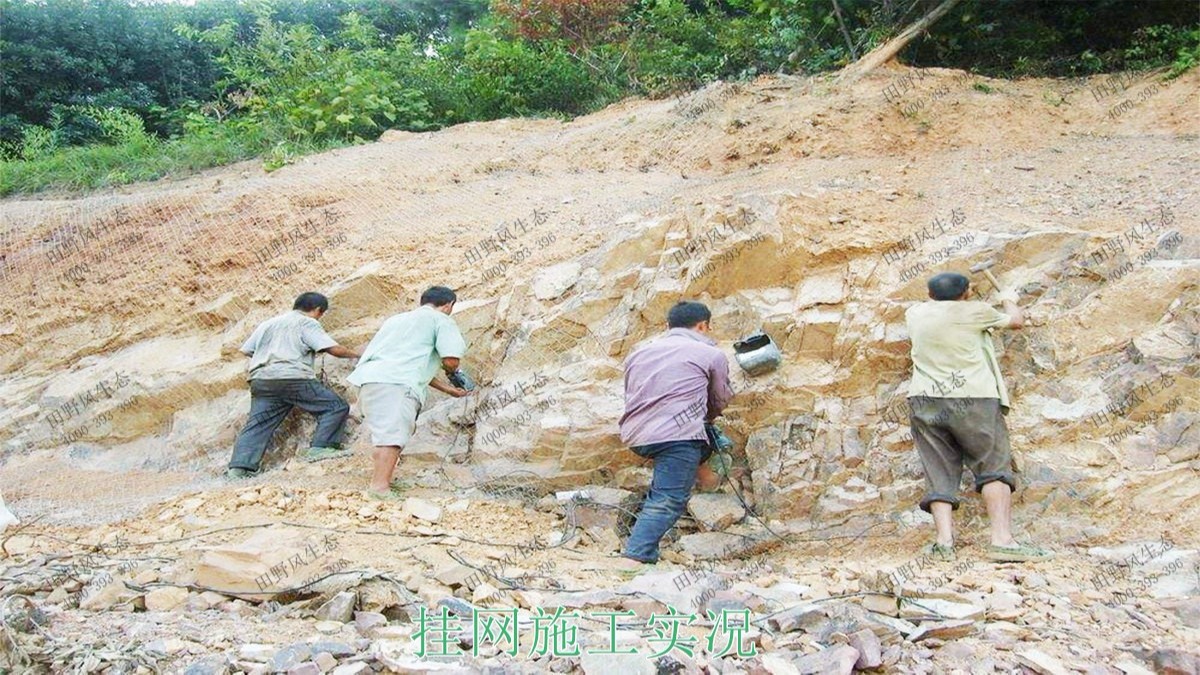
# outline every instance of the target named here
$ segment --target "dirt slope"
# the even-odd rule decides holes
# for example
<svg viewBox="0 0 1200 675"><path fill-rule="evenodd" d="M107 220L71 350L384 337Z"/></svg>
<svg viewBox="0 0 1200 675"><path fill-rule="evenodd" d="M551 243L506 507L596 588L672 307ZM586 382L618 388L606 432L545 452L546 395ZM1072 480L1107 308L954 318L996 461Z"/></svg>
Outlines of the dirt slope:
<svg viewBox="0 0 1200 675"><path fill-rule="evenodd" d="M983 608L963 627L924 637L879 626L889 672L1008 672L1047 656L1077 670L1155 668L1197 640L1200 408L1197 379L1200 231L1200 75L1137 82L1121 94L1097 96L1100 81L993 81L949 71L894 68L842 89L823 79L765 78L744 85L718 84L675 100L626 102L575 121L507 120L422 134L390 132L379 143L327 153L267 175L252 163L103 194L0 201L0 276L16 301L0 307L1 490L28 527L7 541L0 585L45 607L54 620L21 649L54 670L87 662L156 664L173 672L210 657L236 669L245 643L291 644L314 634L305 606L189 601L192 611L120 613L117 595L96 614L63 597L130 555L117 541L136 542L138 566L126 575L133 597L162 582L186 583L195 547L242 542L252 531L208 531L286 521L339 531L338 557L355 568L385 573L430 604L453 591L427 579L459 557L480 564L535 536L560 542L517 563L520 572L556 563L529 591L506 590L502 602L525 609L565 602L555 589L617 591L621 599L591 598L591 607L651 608L612 568L613 523L589 526L544 493L590 485L644 489L647 472L619 447L620 361L637 341L659 331L664 310L679 297L702 298L716 311L716 336L724 346L762 326L783 346L787 364L771 376L743 380L727 425L742 451L739 490L762 515L722 529L761 557L717 565L761 623L758 648L793 663L867 625L856 608L917 554L929 528L914 507L922 483L910 443L888 414L908 375L902 316L930 273L997 257L1000 279L1021 289L1034 325L1000 341L1015 408L1009 419L1023 484L1016 519L1023 534L1058 549L1060 559L1030 567L980 563L985 519L973 497L961 511L964 567L922 570L904 592ZM459 288L471 369L486 386L474 402L433 398L400 471L412 494L439 502L448 511L432 526L399 506L363 507L364 456L308 468L287 461L312 427L307 419L290 419L262 477L240 487L217 478L248 405L237 347L257 322L282 310L302 290L322 290L334 300L326 326L343 343L362 346L385 316L410 307L421 289L436 282ZM785 630L764 618L785 607L845 594L815 629ZM705 655L680 660L689 672L791 672L771 661ZM1126 568L1117 588L1094 582L1104 564L1152 542L1168 542L1160 554ZM483 417L477 405L537 373L550 378L544 390ZM380 635L332 632L370 662L403 671ZM680 574L704 558L703 540L687 533L664 566ZM527 662L525 667L614 672L631 666L570 658ZM109 542L109 563L79 562L84 543ZM327 358L324 374L349 396L346 364ZM55 564L74 572L78 581L49 580ZM459 497L469 498L468 518L448 510ZM350 441L366 449L353 421Z"/></svg>

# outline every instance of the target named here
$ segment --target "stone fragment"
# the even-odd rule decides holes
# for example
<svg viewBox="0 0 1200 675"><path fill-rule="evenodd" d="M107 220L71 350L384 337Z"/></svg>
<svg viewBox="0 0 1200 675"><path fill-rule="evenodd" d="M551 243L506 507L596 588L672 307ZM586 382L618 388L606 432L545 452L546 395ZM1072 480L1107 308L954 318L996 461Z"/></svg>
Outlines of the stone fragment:
<svg viewBox="0 0 1200 675"><path fill-rule="evenodd" d="M1194 675L1200 672L1200 654L1177 648L1158 648L1151 655L1151 660L1160 675Z"/></svg>
<svg viewBox="0 0 1200 675"><path fill-rule="evenodd" d="M358 650L354 647L345 643L334 641L316 641L310 644L310 649L314 654L327 653L338 658L343 658L356 654Z"/></svg>
<svg viewBox="0 0 1200 675"><path fill-rule="evenodd" d="M434 574L434 579L447 587L454 588L465 585L468 579L477 575L476 579L482 576L478 571L462 564L454 563L441 569Z"/></svg>
<svg viewBox="0 0 1200 675"><path fill-rule="evenodd" d="M231 671L223 656L209 656L192 663L187 668L182 671L184 675L225 675Z"/></svg>
<svg viewBox="0 0 1200 675"><path fill-rule="evenodd" d="M1155 675L1154 671L1146 666L1130 657L1125 657L1115 662L1111 668L1106 668L1104 675L1143 675Z"/></svg>
<svg viewBox="0 0 1200 675"><path fill-rule="evenodd" d="M337 666L338 663L336 658L328 652L321 651L314 656L312 661L319 669L322 673L330 671Z"/></svg>
<svg viewBox="0 0 1200 675"><path fill-rule="evenodd" d="M582 489L555 493L555 498L570 515L570 519L580 527L587 529L593 528L616 529L627 512L636 512L638 499L634 493L623 489L600 486L588 486Z"/></svg>
<svg viewBox="0 0 1200 675"><path fill-rule="evenodd" d="M872 669L881 666L883 662L882 647L879 637L871 629L863 629L849 634L849 644L859 652L859 657L855 664L855 669Z"/></svg>
<svg viewBox="0 0 1200 675"><path fill-rule="evenodd" d="M357 594L352 591L343 591L336 594L317 609L315 615L318 620L333 621L345 623L351 621L354 615L354 610L357 603Z"/></svg>
<svg viewBox="0 0 1200 675"><path fill-rule="evenodd" d="M366 675L371 672L370 666L363 662L357 662L340 665L331 671L331 675Z"/></svg>
<svg viewBox="0 0 1200 675"><path fill-rule="evenodd" d="M476 586L472 592L472 602L479 604L489 602L494 602L500 597L500 593L499 589L489 583L485 582Z"/></svg>
<svg viewBox="0 0 1200 675"><path fill-rule="evenodd" d="M177 638L167 638L152 641L146 644L146 650L162 654L171 655L179 653L187 649L190 643Z"/></svg>
<svg viewBox="0 0 1200 675"><path fill-rule="evenodd" d="M961 603L933 598L906 598L900 605L902 619L932 615L945 617L949 619L972 619L983 618L986 611L984 607L965 603Z"/></svg>
<svg viewBox="0 0 1200 675"><path fill-rule="evenodd" d="M874 594L870 594L863 598L861 602L862 606L869 611L889 616L899 616L899 608L897 600L895 597Z"/></svg>
<svg viewBox="0 0 1200 675"><path fill-rule="evenodd" d="M530 286L536 299L544 301L552 300L560 297L579 280L582 269L581 264L570 261L547 267L536 274Z"/></svg>
<svg viewBox="0 0 1200 675"><path fill-rule="evenodd" d="M700 608L701 612L706 615L710 611L719 616L723 610L735 611L748 610L749 596L742 592L726 590L722 590L713 593L704 599L704 603Z"/></svg>
<svg viewBox="0 0 1200 675"><path fill-rule="evenodd" d="M792 632L798 630L812 630L826 622L828 617L823 609L814 605L802 605L783 612L768 619L768 623L772 629L778 632Z"/></svg>
<svg viewBox="0 0 1200 675"><path fill-rule="evenodd" d="M1026 648L1016 652L1017 661L1023 666L1041 675L1070 675L1071 671L1057 658L1037 648Z"/></svg>
<svg viewBox="0 0 1200 675"><path fill-rule="evenodd" d="M415 518L429 522L435 523L440 520L442 513L442 508L434 503L424 499L414 497L410 497L405 500L404 508L406 512Z"/></svg>
<svg viewBox="0 0 1200 675"><path fill-rule="evenodd" d="M630 654L603 654L584 652L579 659L580 667L585 675L612 675L618 673L622 675L655 675L657 669L647 655L638 653Z"/></svg>
<svg viewBox="0 0 1200 675"><path fill-rule="evenodd" d="M800 675L800 670L790 661L780 655L769 653L764 653L759 658L759 662L763 671L770 675Z"/></svg>
<svg viewBox="0 0 1200 675"><path fill-rule="evenodd" d="M276 647L273 645L253 643L249 643L240 646L237 651L239 660L264 663L269 661L276 651Z"/></svg>
<svg viewBox="0 0 1200 675"><path fill-rule="evenodd" d="M359 611L354 613L354 620L355 626L359 634L364 636L369 637L372 630L377 627L387 625L388 621L386 617L382 614L377 612Z"/></svg>
<svg viewBox="0 0 1200 675"><path fill-rule="evenodd" d="M933 638L944 640L959 638L972 634L976 629L975 623L970 620L953 620L948 621L924 624L908 636L909 641L915 643L924 639Z"/></svg>
<svg viewBox="0 0 1200 675"><path fill-rule="evenodd" d="M796 658L793 662L801 675L850 675L853 671L856 663L860 657L859 652L854 648L845 644L828 647L820 652Z"/></svg>
<svg viewBox="0 0 1200 675"><path fill-rule="evenodd" d="M1192 628L1200 628L1200 598L1188 598L1177 605L1174 610L1183 625Z"/></svg>
<svg viewBox="0 0 1200 675"><path fill-rule="evenodd" d="M312 654L310 646L305 643L296 643L280 650L274 654L269 663L269 665L273 672L286 672L291 668L304 662L311 658Z"/></svg>
<svg viewBox="0 0 1200 675"><path fill-rule="evenodd" d="M310 661L292 666L286 671L287 675L321 675L322 671L315 663Z"/></svg>
<svg viewBox="0 0 1200 675"><path fill-rule="evenodd" d="M90 584L83 588L79 608L84 610L95 611L107 610L121 604L130 603L139 595L127 588L121 580L117 579L99 588Z"/></svg>
<svg viewBox="0 0 1200 675"><path fill-rule="evenodd" d="M692 496L688 503L688 511L696 521L702 531L721 531L746 517L746 511L736 496L722 493L699 493Z"/></svg>
<svg viewBox="0 0 1200 675"><path fill-rule="evenodd" d="M314 628L321 634L331 635L340 631L345 624L338 621L318 621L314 624Z"/></svg>
<svg viewBox="0 0 1200 675"><path fill-rule="evenodd" d="M161 587L151 590L145 597L146 611L171 611L184 604L188 598L189 592L187 588L175 587Z"/></svg>
<svg viewBox="0 0 1200 675"><path fill-rule="evenodd" d="M182 581L205 587L225 589L246 597L265 600L281 590L300 585L308 579L321 573L322 565L328 563L328 558L323 553L325 548L319 536L292 528L273 526L259 530L240 543L202 548L195 553L188 573Z"/></svg>

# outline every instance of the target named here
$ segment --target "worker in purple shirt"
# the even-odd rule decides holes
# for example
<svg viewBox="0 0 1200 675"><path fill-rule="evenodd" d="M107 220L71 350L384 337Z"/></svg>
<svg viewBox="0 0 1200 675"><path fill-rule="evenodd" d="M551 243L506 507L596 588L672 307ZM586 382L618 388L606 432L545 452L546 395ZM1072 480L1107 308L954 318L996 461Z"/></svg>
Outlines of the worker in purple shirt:
<svg viewBox="0 0 1200 675"><path fill-rule="evenodd" d="M725 355L706 334L710 331L711 311L699 302L679 302L669 310L667 317L669 330L658 338L637 348L625 361L625 411L619 422L622 440L635 454L654 461L654 471L650 490L626 543L624 557L643 563L656 563L659 557L659 542L683 514L703 463L711 453L704 425L721 414L733 396L729 383L729 364Z"/></svg>

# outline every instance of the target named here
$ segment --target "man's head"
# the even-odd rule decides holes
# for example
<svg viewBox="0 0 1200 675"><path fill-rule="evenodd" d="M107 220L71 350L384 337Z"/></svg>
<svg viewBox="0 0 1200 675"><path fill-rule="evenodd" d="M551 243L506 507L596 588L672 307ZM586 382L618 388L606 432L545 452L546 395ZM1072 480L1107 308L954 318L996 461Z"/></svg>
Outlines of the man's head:
<svg viewBox="0 0 1200 675"><path fill-rule="evenodd" d="M293 305L293 309L318 319L328 310L329 304L328 299L324 295L314 292L306 292L298 296Z"/></svg>
<svg viewBox="0 0 1200 675"><path fill-rule="evenodd" d="M948 272L938 274L930 278L927 284L929 296L932 300L945 301L961 300L965 298L969 288L969 279L961 274Z"/></svg>
<svg viewBox="0 0 1200 675"><path fill-rule="evenodd" d="M669 310L667 318L669 328L685 328L704 333L709 332L710 328L711 313L707 306L699 302L687 301L680 301Z"/></svg>
<svg viewBox="0 0 1200 675"><path fill-rule="evenodd" d="M456 294L449 288L442 286L432 286L421 295L420 302L421 305L428 305L448 315L452 312L453 306L457 299Z"/></svg>

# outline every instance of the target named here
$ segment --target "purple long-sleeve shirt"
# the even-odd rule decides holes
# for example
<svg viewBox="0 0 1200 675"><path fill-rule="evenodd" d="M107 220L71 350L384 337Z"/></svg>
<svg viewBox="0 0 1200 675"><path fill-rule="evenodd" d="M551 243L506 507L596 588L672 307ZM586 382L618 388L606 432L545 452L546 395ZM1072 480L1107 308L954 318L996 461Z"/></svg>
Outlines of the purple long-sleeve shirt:
<svg viewBox="0 0 1200 675"><path fill-rule="evenodd" d="M734 395L729 383L729 363L723 352L715 346L715 341L691 329L673 328L660 337L637 348L625 361L625 411L619 422L622 441L631 447L678 440L705 440L704 422L719 416Z"/></svg>

